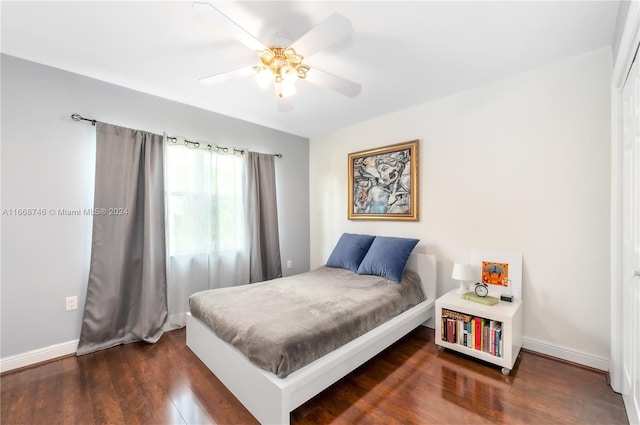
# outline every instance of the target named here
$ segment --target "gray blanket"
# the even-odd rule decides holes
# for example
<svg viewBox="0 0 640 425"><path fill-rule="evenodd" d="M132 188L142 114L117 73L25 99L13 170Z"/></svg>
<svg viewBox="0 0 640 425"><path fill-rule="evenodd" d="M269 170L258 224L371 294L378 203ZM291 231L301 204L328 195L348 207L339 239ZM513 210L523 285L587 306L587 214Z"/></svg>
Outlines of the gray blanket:
<svg viewBox="0 0 640 425"><path fill-rule="evenodd" d="M235 346L256 365L283 378L298 369L308 364L424 300L424 296L417 273L406 271L400 284L377 276L359 275L345 269L321 267L311 272L260 283L198 292L192 295L189 300L191 314L212 328L219 337Z"/></svg>

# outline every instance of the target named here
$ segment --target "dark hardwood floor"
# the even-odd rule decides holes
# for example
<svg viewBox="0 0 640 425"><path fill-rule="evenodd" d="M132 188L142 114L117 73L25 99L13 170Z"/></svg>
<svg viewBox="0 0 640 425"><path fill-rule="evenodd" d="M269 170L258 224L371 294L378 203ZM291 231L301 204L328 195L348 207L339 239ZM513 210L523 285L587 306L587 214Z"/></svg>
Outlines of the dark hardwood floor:
<svg viewBox="0 0 640 425"><path fill-rule="evenodd" d="M501 375L499 368L447 351L438 351L433 341L433 330L421 327L349 375L294 411L291 416L292 424L488 424L628 424L622 398L607 385L605 374L523 351L510 376ZM166 333L157 344L135 343L80 357L68 357L30 368L8 373L1 377L0 422L7 425L22 424L253 424L258 423L193 354L185 345L185 329Z"/></svg>

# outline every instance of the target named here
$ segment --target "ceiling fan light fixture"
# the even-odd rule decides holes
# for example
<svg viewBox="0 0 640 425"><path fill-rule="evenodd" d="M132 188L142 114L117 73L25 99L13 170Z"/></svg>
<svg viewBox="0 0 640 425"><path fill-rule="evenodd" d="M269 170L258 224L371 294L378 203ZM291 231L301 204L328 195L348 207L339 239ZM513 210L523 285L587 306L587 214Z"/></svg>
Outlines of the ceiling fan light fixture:
<svg viewBox="0 0 640 425"><path fill-rule="evenodd" d="M285 57L290 63L294 63L299 65L302 61L303 57L297 54L293 48L289 47L283 50L285 51L283 52Z"/></svg>
<svg viewBox="0 0 640 425"><path fill-rule="evenodd" d="M285 48L281 47L273 46L263 50L257 51L263 66L253 66L257 73L256 80L262 88L268 87L267 77L262 74L268 75L274 82L276 86L276 95L279 97L287 97L296 93L295 84L298 78L302 79L306 78L306 73L311 69L307 66L302 64L303 57L297 54L294 49L290 47ZM266 72L268 69L270 73Z"/></svg>
<svg viewBox="0 0 640 425"><path fill-rule="evenodd" d="M275 33L267 43L261 42L245 29L211 4L201 0L193 2L192 7L197 16L204 18L207 24L224 30L258 55L261 63L257 65L217 74L199 79L202 84L219 84L235 79L253 75L260 86L266 89L273 80L277 101L278 111L283 112L292 110L292 100L291 96L296 93L295 82L299 79L304 79L314 84L327 87L351 98L361 93L361 85L324 71L301 64L304 58L295 51L301 51L310 56L351 36L353 28L349 19L337 13L331 15L293 42L287 33Z"/></svg>
<svg viewBox="0 0 640 425"><path fill-rule="evenodd" d="M295 80L285 81L275 84L276 94L279 98L284 98L292 96L296 94Z"/></svg>
<svg viewBox="0 0 640 425"><path fill-rule="evenodd" d="M265 68L266 67L255 66L254 69L256 72L255 79L259 86L264 90L268 88L273 78L272 74L269 69Z"/></svg>
<svg viewBox="0 0 640 425"><path fill-rule="evenodd" d="M257 51L260 57L263 61L264 62L270 62L274 60L276 53L270 49L263 49L265 50L261 50Z"/></svg>
<svg viewBox="0 0 640 425"><path fill-rule="evenodd" d="M286 81L296 81L299 76L298 70L293 67L289 65L286 65L281 68L280 69L280 74L283 80Z"/></svg>
<svg viewBox="0 0 640 425"><path fill-rule="evenodd" d="M311 68L305 65L301 65L297 68L298 76L299 78L304 79L306 78L306 74L310 69Z"/></svg>

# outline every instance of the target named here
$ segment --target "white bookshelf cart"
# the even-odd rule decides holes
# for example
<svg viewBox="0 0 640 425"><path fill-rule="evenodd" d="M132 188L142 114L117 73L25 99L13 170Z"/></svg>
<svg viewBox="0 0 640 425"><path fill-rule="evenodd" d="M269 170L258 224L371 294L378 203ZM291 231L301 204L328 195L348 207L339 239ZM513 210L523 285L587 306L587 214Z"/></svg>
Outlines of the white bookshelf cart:
<svg viewBox="0 0 640 425"><path fill-rule="evenodd" d="M497 305L485 305L471 301L462 299L460 294L453 290L438 298L435 303L435 342L442 349L447 348L502 367L502 374L509 375L517 359L522 346L523 324L522 285L522 253L483 251L476 250L471 252L471 264L477 281L481 281L481 266L483 261L490 261L509 264L509 272L510 286L506 288L489 285L489 295L500 298L503 293L513 295L513 302L500 301ZM443 341L442 318L442 312L443 308L467 316L478 317L499 322L501 323L502 353L498 356L454 342Z"/></svg>
<svg viewBox="0 0 640 425"><path fill-rule="evenodd" d="M436 300L435 306L436 320L435 341L437 345L471 356L502 367L502 373L508 375L514 366L522 345L523 312L521 300L515 300L511 302L502 302L489 306L462 299L455 289ZM456 343L452 343L442 340L442 319L442 309L446 309L472 316L501 322L502 332L502 345L503 349L502 356L498 357L486 352Z"/></svg>

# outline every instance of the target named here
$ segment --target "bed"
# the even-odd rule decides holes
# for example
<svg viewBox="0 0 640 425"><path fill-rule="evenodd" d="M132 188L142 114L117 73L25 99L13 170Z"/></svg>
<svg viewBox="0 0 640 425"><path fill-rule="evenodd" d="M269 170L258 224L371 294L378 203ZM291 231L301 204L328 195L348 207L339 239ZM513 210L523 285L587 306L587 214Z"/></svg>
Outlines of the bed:
<svg viewBox="0 0 640 425"><path fill-rule="evenodd" d="M290 424L290 412L358 367L409 332L432 317L436 295L436 261L433 255L414 253L409 256L406 269L416 272L420 277L420 283L425 300L329 353L281 378L274 373L257 366L238 349L220 337L205 323L191 314L187 314L187 345L239 400L261 424Z"/></svg>

